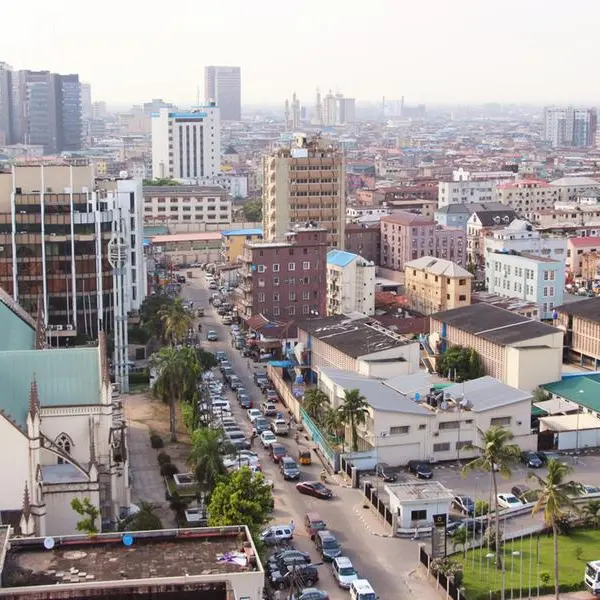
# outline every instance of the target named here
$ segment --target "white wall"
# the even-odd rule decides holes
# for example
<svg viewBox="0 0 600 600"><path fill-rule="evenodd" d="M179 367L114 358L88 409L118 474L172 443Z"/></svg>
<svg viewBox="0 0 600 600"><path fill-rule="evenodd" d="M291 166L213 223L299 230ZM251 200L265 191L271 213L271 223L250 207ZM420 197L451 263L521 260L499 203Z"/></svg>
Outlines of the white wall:
<svg viewBox="0 0 600 600"><path fill-rule="evenodd" d="M25 483L29 481L29 449L27 437L22 433L0 413L0 438L2 442L0 454L0 468L2 491L0 495L0 510L19 510L22 506Z"/></svg>
<svg viewBox="0 0 600 600"><path fill-rule="evenodd" d="M450 500L444 499L415 502L400 502L393 492L393 486L386 486L386 491L388 491L390 500L390 507L393 513L397 511L399 515L398 524L398 528L408 529L418 524L423 526L432 522L434 514L449 514L450 510ZM426 510L427 515L426 519L416 523L412 519L412 512L418 510Z"/></svg>
<svg viewBox="0 0 600 600"><path fill-rule="evenodd" d="M78 486L82 491L76 492L64 485L44 486L44 497L47 512L46 519L46 535L51 536L56 536L77 533L76 528L77 522L83 518L72 509L70 504L73 498L77 497L82 501L86 496L94 506L98 508L100 504L99 493L97 490L93 491L86 489L86 484ZM97 521L97 527L101 532L101 516Z"/></svg>
<svg viewBox="0 0 600 600"><path fill-rule="evenodd" d="M543 339L555 336L545 336L536 341L539 346L534 348L518 347L506 347L506 384L526 391L532 391L540 385L561 380L562 366L562 346L556 346L554 342L551 347L544 347Z"/></svg>
<svg viewBox="0 0 600 600"><path fill-rule="evenodd" d="M579 448L580 449L588 447L596 447L600 446L600 428L596 429L585 429L585 430L562 432L558 433L558 450L567 450Z"/></svg>
<svg viewBox="0 0 600 600"><path fill-rule="evenodd" d="M383 378L390 378L404 373L411 374L419 371L420 353L419 343L415 341L402 346L366 355L359 357L359 373L367 376ZM404 358L406 362L374 362L393 359L399 357Z"/></svg>

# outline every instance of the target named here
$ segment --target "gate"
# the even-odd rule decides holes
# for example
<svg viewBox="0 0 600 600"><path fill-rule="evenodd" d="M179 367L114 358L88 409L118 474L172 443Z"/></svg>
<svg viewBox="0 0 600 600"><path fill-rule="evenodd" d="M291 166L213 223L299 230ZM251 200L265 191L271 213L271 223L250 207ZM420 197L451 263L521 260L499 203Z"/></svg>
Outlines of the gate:
<svg viewBox="0 0 600 600"><path fill-rule="evenodd" d="M318 447L323 456L335 473L340 470L340 454L333 449L319 428L309 416L304 409L300 406L300 416L303 423L311 438Z"/></svg>

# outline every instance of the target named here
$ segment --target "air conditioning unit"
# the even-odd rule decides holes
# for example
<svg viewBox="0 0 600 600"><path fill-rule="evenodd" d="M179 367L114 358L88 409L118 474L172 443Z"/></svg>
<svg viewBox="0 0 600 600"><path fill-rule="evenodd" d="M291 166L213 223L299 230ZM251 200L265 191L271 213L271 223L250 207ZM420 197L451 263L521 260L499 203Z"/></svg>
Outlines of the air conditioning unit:
<svg viewBox="0 0 600 600"><path fill-rule="evenodd" d="M68 331L72 331L74 330L74 326L72 325L66 325L66 330Z"/></svg>
<svg viewBox="0 0 600 600"><path fill-rule="evenodd" d="M439 436L439 432L433 432L433 437L437 437Z"/></svg>
<svg viewBox="0 0 600 600"><path fill-rule="evenodd" d="M58 331L62 331L63 329L63 325L56 325L56 330Z"/></svg>

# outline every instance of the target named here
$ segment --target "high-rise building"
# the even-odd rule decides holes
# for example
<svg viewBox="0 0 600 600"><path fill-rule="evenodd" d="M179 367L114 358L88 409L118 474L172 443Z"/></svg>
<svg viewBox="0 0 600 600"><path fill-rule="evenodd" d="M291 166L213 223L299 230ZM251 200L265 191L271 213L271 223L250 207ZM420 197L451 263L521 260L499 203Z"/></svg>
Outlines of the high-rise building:
<svg viewBox="0 0 600 600"><path fill-rule="evenodd" d="M220 170L220 109L213 104L186 112L176 112L164 107L152 117L152 173L154 178L171 178L181 180L196 180L216 176Z"/></svg>
<svg viewBox="0 0 600 600"><path fill-rule="evenodd" d="M345 212L345 168L343 154L328 141L318 138L308 141L305 135L299 135L295 147L280 149L274 154L264 158L263 167L263 216L265 240L272 241L281 237L292 226L313 222L328 230L328 244L334 248L343 249L346 217Z"/></svg>
<svg viewBox="0 0 600 600"><path fill-rule="evenodd" d="M241 72L240 67L220 66L207 66L205 69L205 101L207 105L214 101L219 108L221 121L241 121Z"/></svg>
<svg viewBox="0 0 600 600"><path fill-rule="evenodd" d="M549 141L553 147L567 146L578 147L594 146L597 126L597 114L595 108L570 107L546 107L544 111L544 140Z"/></svg>
<svg viewBox="0 0 600 600"><path fill-rule="evenodd" d="M334 96L330 91L323 99L323 126L328 127L335 126L338 122L338 109L337 111L338 100L336 96Z"/></svg>
<svg viewBox="0 0 600 600"><path fill-rule="evenodd" d="M12 68L8 64L0 62L0 140L5 144L11 144L14 142L12 128L12 110L13 106L12 97Z"/></svg>
<svg viewBox="0 0 600 600"><path fill-rule="evenodd" d="M356 103L355 98L346 98L342 96L338 99L338 124L347 124L355 122L356 118L355 115L355 105Z"/></svg>
<svg viewBox="0 0 600 600"><path fill-rule="evenodd" d="M81 85L81 96L82 118L89 121L93 116L93 109L91 89L91 84L83 82L79 85Z"/></svg>
<svg viewBox="0 0 600 600"><path fill-rule="evenodd" d="M56 75L56 86L57 98L56 102L57 110L57 152L70 151L76 151L82 149L82 108L81 87L78 75L69 74L71 75Z"/></svg>

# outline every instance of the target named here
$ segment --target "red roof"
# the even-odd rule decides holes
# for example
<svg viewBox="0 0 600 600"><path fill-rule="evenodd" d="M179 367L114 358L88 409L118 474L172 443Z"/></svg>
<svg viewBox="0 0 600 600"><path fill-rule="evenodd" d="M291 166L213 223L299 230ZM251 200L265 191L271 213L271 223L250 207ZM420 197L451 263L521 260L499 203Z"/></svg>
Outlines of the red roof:
<svg viewBox="0 0 600 600"><path fill-rule="evenodd" d="M521 180L518 180L514 182L497 185L498 189L518 189L526 185L534 185L539 188L546 188L551 187L549 183L545 181L541 180L529 179L525 179Z"/></svg>
<svg viewBox="0 0 600 600"><path fill-rule="evenodd" d="M391 215L382 217L379 221L404 225L422 225L431 226L436 225L434 221L423 217L423 215L400 211Z"/></svg>
<svg viewBox="0 0 600 600"><path fill-rule="evenodd" d="M598 246L600 245L600 237L575 237L569 239L568 243L577 248L583 247Z"/></svg>

